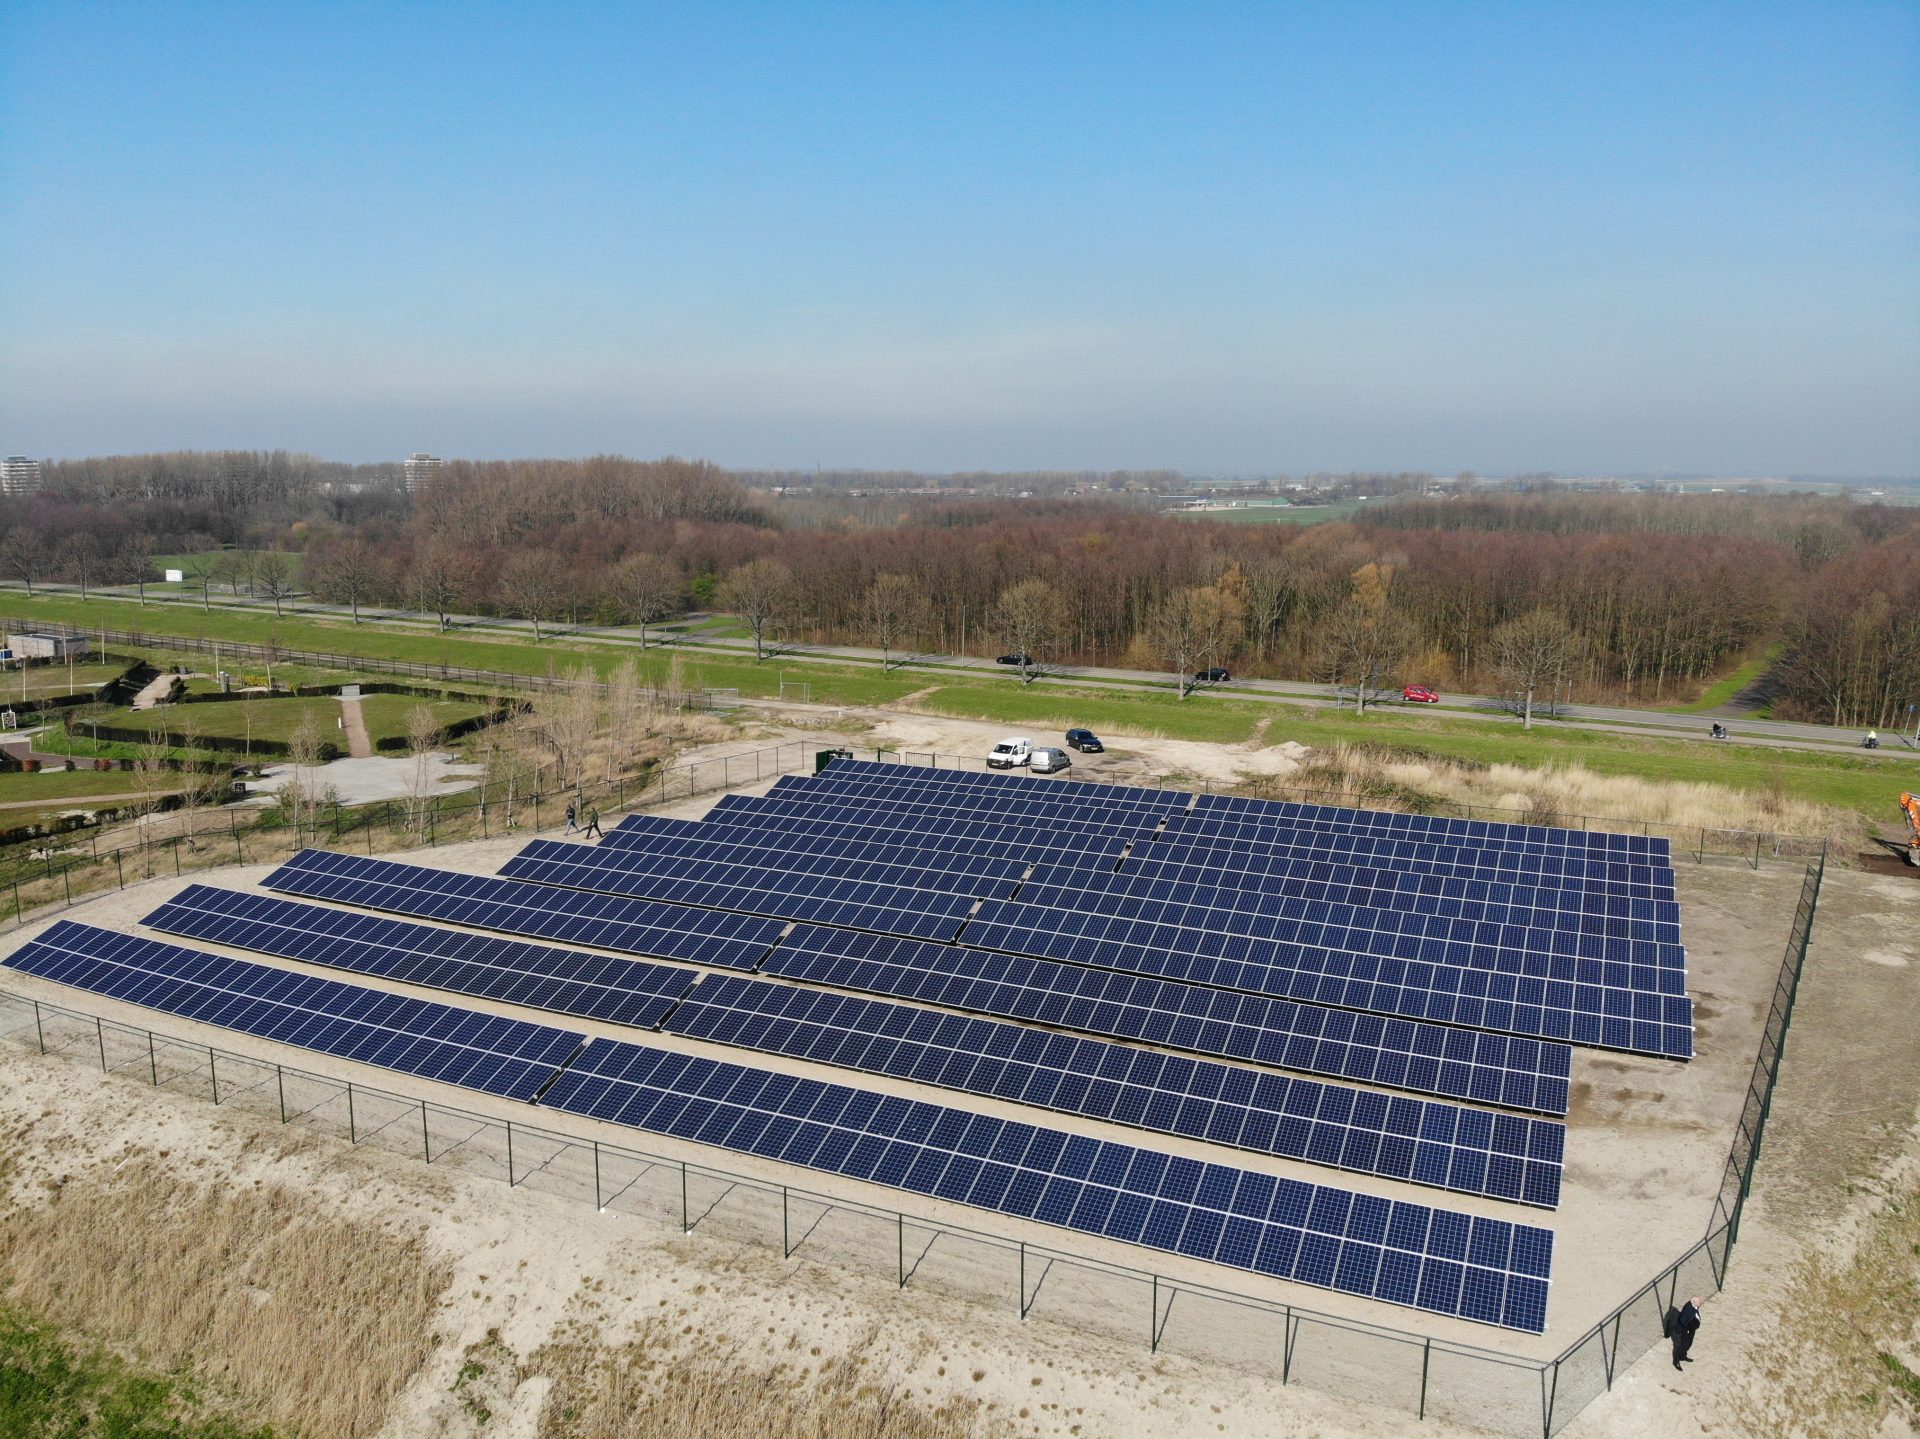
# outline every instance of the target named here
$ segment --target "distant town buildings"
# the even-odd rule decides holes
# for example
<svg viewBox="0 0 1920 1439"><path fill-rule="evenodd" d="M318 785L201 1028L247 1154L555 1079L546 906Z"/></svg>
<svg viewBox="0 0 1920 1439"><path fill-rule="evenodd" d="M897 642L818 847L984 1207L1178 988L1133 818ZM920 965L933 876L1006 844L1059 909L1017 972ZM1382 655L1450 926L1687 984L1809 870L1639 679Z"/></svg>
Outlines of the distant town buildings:
<svg viewBox="0 0 1920 1439"><path fill-rule="evenodd" d="M0 495L17 496L35 493L40 489L42 480L40 461L23 456L7 456L0 464Z"/></svg>
<svg viewBox="0 0 1920 1439"><path fill-rule="evenodd" d="M409 494L416 493L438 475L444 467L444 459L422 452L416 452L408 457L405 463L405 484Z"/></svg>

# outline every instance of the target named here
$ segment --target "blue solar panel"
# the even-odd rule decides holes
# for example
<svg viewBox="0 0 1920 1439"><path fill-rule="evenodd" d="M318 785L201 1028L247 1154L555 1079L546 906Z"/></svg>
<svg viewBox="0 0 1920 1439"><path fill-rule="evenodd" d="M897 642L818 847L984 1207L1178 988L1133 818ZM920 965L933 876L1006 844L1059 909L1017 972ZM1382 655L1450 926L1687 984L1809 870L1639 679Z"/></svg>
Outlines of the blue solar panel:
<svg viewBox="0 0 1920 1439"><path fill-rule="evenodd" d="M312 1050L529 1102L586 1038L579 1033L438 1004L63 921L4 960L13 969L110 997Z"/></svg>
<svg viewBox="0 0 1920 1439"><path fill-rule="evenodd" d="M1067 1035L733 976L706 980L692 989L666 1026L674 1033L1008 1100L1258 1152L1551 1208L1557 1205L1564 1152L1564 1125L1252 1071Z"/></svg>
<svg viewBox="0 0 1920 1439"><path fill-rule="evenodd" d="M693 961L740 969L752 969L785 927L780 921L669 904L582 893L383 860L311 849L300 851L261 882L268 889L377 910L631 954Z"/></svg>
<svg viewBox="0 0 1920 1439"><path fill-rule="evenodd" d="M1349 1292L1534 1332L1544 1329L1553 1235L1545 1229L1328 1188L949 1108L632 1044L594 1040L540 1100L546 1106L1281 1278L1332 1288L1344 1272ZM1414 1274L1414 1285L1380 1283L1391 1257L1393 1275ZM1460 1290L1469 1275L1476 1285L1472 1308L1463 1307ZM1467 1245L1458 1258L1442 1257L1433 1237L1450 1253L1456 1235ZM1507 1268L1489 1269L1474 1256L1504 1255ZM1446 1266L1432 1285L1422 1285L1428 1271Z"/></svg>
<svg viewBox="0 0 1920 1439"><path fill-rule="evenodd" d="M1571 1052L1567 1045L1396 1019L945 945L801 924L777 946L764 967L766 973L866 993L890 995L982 1014L1037 1021L1048 1025L1417 1092L1560 1115L1567 1113Z"/></svg>
<svg viewBox="0 0 1920 1439"><path fill-rule="evenodd" d="M427 926L193 884L142 921L150 927L171 934L440 989L643 1028L656 1027L693 984L698 973L657 964Z"/></svg>
<svg viewBox="0 0 1920 1439"><path fill-rule="evenodd" d="M663 856L629 856L584 845L535 840L501 868L504 878L545 885L739 911L743 913L885 931L933 939L951 939L965 920L978 894L1012 887L1007 879L982 877L966 892L914 888L908 867L894 867L894 880L873 880Z"/></svg>

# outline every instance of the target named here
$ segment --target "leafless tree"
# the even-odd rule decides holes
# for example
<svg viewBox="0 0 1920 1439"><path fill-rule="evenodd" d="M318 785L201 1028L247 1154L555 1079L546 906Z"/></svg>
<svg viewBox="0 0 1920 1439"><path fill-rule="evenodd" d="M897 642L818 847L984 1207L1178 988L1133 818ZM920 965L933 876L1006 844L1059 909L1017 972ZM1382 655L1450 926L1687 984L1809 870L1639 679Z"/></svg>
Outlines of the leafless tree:
<svg viewBox="0 0 1920 1439"><path fill-rule="evenodd" d="M1412 650L1418 638L1409 620L1389 608L1358 594L1349 597L1330 615L1322 627L1315 665L1320 678L1341 687L1353 689L1358 713L1364 714L1373 691L1388 679Z"/></svg>
<svg viewBox="0 0 1920 1439"><path fill-rule="evenodd" d="M309 711L289 738L289 763L287 777L282 789L283 803L295 829L296 843L302 832L314 826L323 800L323 785L321 767L324 761L323 742L316 722Z"/></svg>
<svg viewBox="0 0 1920 1439"><path fill-rule="evenodd" d="M615 778L618 769L626 765L634 751L637 727L643 700L643 688L636 661L629 655L623 658L610 677L608 687L608 704L609 746L606 773L609 780Z"/></svg>
<svg viewBox="0 0 1920 1439"><path fill-rule="evenodd" d="M675 612L679 607L685 587L678 569L668 560L658 555L642 553L627 556L608 575L608 594L625 619L639 628L642 650L646 647L648 626Z"/></svg>
<svg viewBox="0 0 1920 1439"><path fill-rule="evenodd" d="M285 599L294 592L294 562L291 556L281 551L267 550L254 555L251 568L252 581L257 593L272 600L275 606L276 617L283 617L283 604Z"/></svg>
<svg viewBox="0 0 1920 1439"><path fill-rule="evenodd" d="M432 760L441 738L440 725L431 707L420 703L410 710L408 716L408 751L410 763L407 803L407 825L410 830L416 827L432 797L434 778Z"/></svg>
<svg viewBox="0 0 1920 1439"><path fill-rule="evenodd" d="M1490 636L1492 652L1504 687L1521 698L1524 727L1531 728L1537 690L1550 684L1557 691L1572 664L1579 646L1576 634L1559 614L1540 608L1495 627Z"/></svg>
<svg viewBox="0 0 1920 1439"><path fill-rule="evenodd" d="M577 803L583 787L585 761L600 728L601 712L597 680L592 668L582 664L560 677L565 681L542 690L534 703L540 734L555 758L559 786L573 790Z"/></svg>
<svg viewBox="0 0 1920 1439"><path fill-rule="evenodd" d="M101 548L98 540L94 535L82 532L70 536L60 547L58 553L58 566L63 572L76 575L83 600L89 598L89 582L98 574L102 559Z"/></svg>
<svg viewBox="0 0 1920 1439"><path fill-rule="evenodd" d="M1022 656L1020 668L1024 683L1031 683L1038 675L1039 657L1052 651L1058 642L1062 602L1059 592L1048 582L1036 579L1013 585L1001 593L994 608L994 623L1012 650Z"/></svg>
<svg viewBox="0 0 1920 1439"><path fill-rule="evenodd" d="M4 546L0 546L0 567L5 573L16 576L23 582L29 595L33 593L34 580L47 572L49 561L45 535L17 527L7 537Z"/></svg>
<svg viewBox="0 0 1920 1439"><path fill-rule="evenodd" d="M883 650L883 672L892 669L891 653L902 639L919 632L924 626L928 608L924 592L905 576L890 573L877 576L865 595L862 615L868 640Z"/></svg>
<svg viewBox="0 0 1920 1439"><path fill-rule="evenodd" d="M542 622L555 616L561 605L565 587L565 560L550 550L537 549L518 552L509 557L500 572L499 583L501 596L509 613L533 623L536 644L542 639Z"/></svg>
<svg viewBox="0 0 1920 1439"><path fill-rule="evenodd" d="M436 541L425 548L417 558L409 574L410 586L420 608L436 615L441 631L449 629L452 610L471 590L473 578L473 562L465 551L448 542Z"/></svg>
<svg viewBox="0 0 1920 1439"><path fill-rule="evenodd" d="M197 555L189 557L184 561L183 570L189 584L201 590L203 599L203 611L210 611L210 591L212 586L222 578L224 570L219 556Z"/></svg>
<svg viewBox="0 0 1920 1439"><path fill-rule="evenodd" d="M170 735L162 728L157 726L150 730L147 738L135 746L134 768L135 784L140 797L140 829L143 844L148 838L150 817L157 811L165 797L177 787L174 772L170 763L173 746Z"/></svg>
<svg viewBox="0 0 1920 1439"><path fill-rule="evenodd" d="M739 616L749 627L754 637L756 661L764 660L766 637L777 630L790 611L795 585L793 572L781 561L759 557L727 574L716 592L716 602L722 608Z"/></svg>
<svg viewBox="0 0 1920 1439"><path fill-rule="evenodd" d="M1148 646L1175 678L1178 695L1183 700L1195 689L1194 676L1218 663L1230 653L1236 633L1243 623L1243 610L1238 600L1215 585L1174 591L1150 616L1146 631Z"/></svg>
<svg viewBox="0 0 1920 1439"><path fill-rule="evenodd" d="M351 540L328 552L321 561L318 581L335 599L344 599L350 606L353 624L359 623L358 607L362 598L374 592L380 581L380 569L374 553L368 545L358 540Z"/></svg>

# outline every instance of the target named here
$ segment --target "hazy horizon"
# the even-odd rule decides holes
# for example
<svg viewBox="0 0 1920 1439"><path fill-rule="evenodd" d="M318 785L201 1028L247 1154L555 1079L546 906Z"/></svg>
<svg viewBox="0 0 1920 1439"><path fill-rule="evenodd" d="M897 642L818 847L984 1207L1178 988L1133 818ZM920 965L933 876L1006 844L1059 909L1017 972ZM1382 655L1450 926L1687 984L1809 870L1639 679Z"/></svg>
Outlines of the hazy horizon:
<svg viewBox="0 0 1920 1439"><path fill-rule="evenodd" d="M680 453L744 469L1085 470L1166 468L1197 475L1399 471L1891 479L1920 472L1920 13L1900 5L1667 7L1359 6L1332 11L1125 7L581 7L550 17L495 5L377 8L23 4L0 11L0 452L56 457L173 449L286 448L343 460Z"/></svg>

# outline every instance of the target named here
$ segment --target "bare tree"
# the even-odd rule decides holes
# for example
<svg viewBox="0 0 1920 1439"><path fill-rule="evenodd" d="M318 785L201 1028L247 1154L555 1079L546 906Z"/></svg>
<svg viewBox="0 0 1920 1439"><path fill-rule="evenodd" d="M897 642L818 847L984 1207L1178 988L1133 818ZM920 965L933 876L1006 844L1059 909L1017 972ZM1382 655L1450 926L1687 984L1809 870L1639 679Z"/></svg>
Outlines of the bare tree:
<svg viewBox="0 0 1920 1439"><path fill-rule="evenodd" d="M283 602L294 590L294 560L283 551L260 551L253 557L251 568L252 583L257 593L272 600L275 606L276 617L283 617Z"/></svg>
<svg viewBox="0 0 1920 1439"><path fill-rule="evenodd" d="M89 597L89 585L101 567L102 553L99 541L92 533L80 532L69 537L58 549L58 567L64 572L77 575L83 601Z"/></svg>
<svg viewBox="0 0 1920 1439"><path fill-rule="evenodd" d="M1490 634L1492 652L1504 687L1521 698L1524 728L1531 728L1536 690L1551 683L1556 695L1574 660L1578 647L1578 638L1562 616L1545 609L1538 609L1497 626Z"/></svg>
<svg viewBox="0 0 1920 1439"><path fill-rule="evenodd" d="M720 607L737 615L746 622L753 635L757 662L765 658L765 640L770 631L776 631L790 611L795 587L794 573L781 561L759 557L729 573L717 589L715 599Z"/></svg>
<svg viewBox="0 0 1920 1439"><path fill-rule="evenodd" d="M1226 658L1233 646L1235 634L1244 622L1244 610L1238 599L1215 585L1174 591L1151 615L1145 632L1149 647L1175 677L1178 696L1184 700L1195 688L1194 676Z"/></svg>
<svg viewBox="0 0 1920 1439"><path fill-rule="evenodd" d="M610 739L606 772L609 781L615 777L617 768L625 766L635 747L635 733L643 701L643 689L636 661L629 655L623 658L610 677L608 688L608 722Z"/></svg>
<svg viewBox="0 0 1920 1439"><path fill-rule="evenodd" d="M310 828L316 820L323 797L321 767L324 761L323 741L312 713L308 712L289 738L289 766L286 780L282 788L283 803L295 829L296 843L303 830Z"/></svg>
<svg viewBox="0 0 1920 1439"><path fill-rule="evenodd" d="M506 608L516 617L531 621L537 644L542 638L542 622L556 615L564 596L566 563L561 556L549 550L538 549L513 553L502 567L499 579L500 592Z"/></svg>
<svg viewBox="0 0 1920 1439"><path fill-rule="evenodd" d="M201 590L203 599L203 610L210 612L210 592L212 585L221 580L225 572L220 556L197 555L189 557L184 561L183 570L189 584Z"/></svg>
<svg viewBox="0 0 1920 1439"><path fill-rule="evenodd" d="M430 706L419 703L408 712L409 785L406 806L407 826L410 830L416 827L431 799L434 780L432 759L441 739L440 725Z"/></svg>
<svg viewBox="0 0 1920 1439"><path fill-rule="evenodd" d="M1336 608L1321 628L1315 666L1321 679L1354 691L1358 713L1364 714L1372 692L1389 677L1413 649L1417 638L1411 623L1401 615L1364 594L1354 594Z"/></svg>
<svg viewBox="0 0 1920 1439"><path fill-rule="evenodd" d="M1000 595L994 609L995 624L1013 651L1022 657L1020 667L1024 683L1031 683L1038 675L1038 657L1055 649L1060 631L1062 601L1058 591L1046 581L1034 579L1011 586Z"/></svg>
<svg viewBox="0 0 1920 1439"><path fill-rule="evenodd" d="M473 578L473 564L466 551L448 542L436 541L428 546L416 559L409 574L410 586L419 607L436 615L441 631L449 629L452 609L470 592Z"/></svg>
<svg viewBox="0 0 1920 1439"><path fill-rule="evenodd" d="M32 595L35 579L46 572L49 560L45 536L17 527L7 537L4 546L0 546L0 569L21 579L29 595Z"/></svg>
<svg viewBox="0 0 1920 1439"><path fill-rule="evenodd" d="M583 664L568 672L561 682L541 691L534 705L540 735L554 756L560 787L572 789L578 802L583 786L585 761L600 727L601 718L597 679L591 668Z"/></svg>
<svg viewBox="0 0 1920 1439"><path fill-rule="evenodd" d="M374 592L380 581L380 569L374 553L368 545L358 540L351 540L327 552L320 562L319 587L323 588L336 600L343 599L350 605L353 624L359 623L359 604L364 596Z"/></svg>
<svg viewBox="0 0 1920 1439"><path fill-rule="evenodd" d="M145 587L152 577L151 555L154 541L148 535L131 536L117 546L108 559L109 571L112 577L120 583L136 584L139 603L144 607L146 600Z"/></svg>
<svg viewBox="0 0 1920 1439"><path fill-rule="evenodd" d="M627 556L608 575L608 593L625 619L639 628L642 650L646 647L647 627L675 612L680 606L685 588L680 572L670 561L658 555L641 553Z"/></svg>
<svg viewBox="0 0 1920 1439"><path fill-rule="evenodd" d="M155 727L149 731L148 738L136 745L134 763L135 784L140 797L140 828L143 845L148 837L150 816L156 812L167 795L176 787L173 769L169 763L173 747L170 735L163 728Z"/></svg>
<svg viewBox="0 0 1920 1439"><path fill-rule="evenodd" d="M882 574L875 579L864 597L862 619L869 641L883 650L883 672L892 669L891 652L902 639L918 632L923 628L928 610L925 593L904 576L897 574Z"/></svg>

